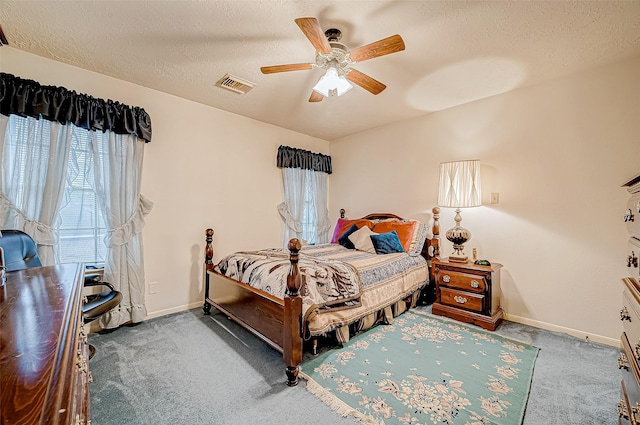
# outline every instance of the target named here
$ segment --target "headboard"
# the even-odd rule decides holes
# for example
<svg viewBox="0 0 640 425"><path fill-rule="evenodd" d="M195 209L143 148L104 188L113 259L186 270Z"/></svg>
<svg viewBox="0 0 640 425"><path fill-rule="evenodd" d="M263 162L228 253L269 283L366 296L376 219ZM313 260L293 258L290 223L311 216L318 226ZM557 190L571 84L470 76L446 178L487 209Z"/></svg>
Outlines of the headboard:
<svg viewBox="0 0 640 425"><path fill-rule="evenodd" d="M431 268L431 258L440 258L440 226L439 219L440 207L432 207L433 221L431 229L432 236L425 241L421 254L428 262ZM372 213L360 218L362 219L373 220L395 219L402 221L406 219L391 213ZM346 209L340 209L340 219L346 219Z"/></svg>

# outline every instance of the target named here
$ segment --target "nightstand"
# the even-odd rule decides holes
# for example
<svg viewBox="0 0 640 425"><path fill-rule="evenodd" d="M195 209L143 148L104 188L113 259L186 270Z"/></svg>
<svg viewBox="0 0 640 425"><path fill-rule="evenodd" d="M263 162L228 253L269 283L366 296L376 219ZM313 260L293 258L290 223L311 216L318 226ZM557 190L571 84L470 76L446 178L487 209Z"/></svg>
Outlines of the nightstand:
<svg viewBox="0 0 640 425"><path fill-rule="evenodd" d="M503 319L503 311L500 305L500 274L501 264L494 263L490 266L477 265L472 262L463 263L455 262L450 262L446 259L433 259L432 265L436 283L436 300L432 306L432 314L446 316L460 321L475 324L493 332Z"/></svg>

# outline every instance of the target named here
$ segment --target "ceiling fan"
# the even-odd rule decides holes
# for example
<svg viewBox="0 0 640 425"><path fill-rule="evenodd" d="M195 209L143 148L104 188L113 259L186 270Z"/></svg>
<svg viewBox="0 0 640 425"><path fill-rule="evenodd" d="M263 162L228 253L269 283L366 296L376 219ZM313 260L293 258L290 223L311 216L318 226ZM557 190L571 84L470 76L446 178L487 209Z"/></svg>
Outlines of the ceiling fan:
<svg viewBox="0 0 640 425"><path fill-rule="evenodd" d="M261 72L265 74L320 68L327 71L312 91L309 102L318 102L331 95L342 95L353 87L350 82L355 84L376 95L385 89L386 85L361 72L349 67L351 64L401 51L405 49L404 41L400 35L394 35L352 50L348 49L345 45L339 42L341 35L340 30L332 28L323 32L316 18L307 17L294 19L297 24L316 50L316 62L269 66L261 67Z"/></svg>

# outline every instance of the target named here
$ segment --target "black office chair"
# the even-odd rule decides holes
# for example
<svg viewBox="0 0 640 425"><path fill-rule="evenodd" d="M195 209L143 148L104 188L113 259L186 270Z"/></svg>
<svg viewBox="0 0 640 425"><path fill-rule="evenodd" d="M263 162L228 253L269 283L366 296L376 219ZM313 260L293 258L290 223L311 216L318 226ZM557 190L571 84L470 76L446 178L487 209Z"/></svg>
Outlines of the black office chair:
<svg viewBox="0 0 640 425"><path fill-rule="evenodd" d="M18 230L0 230L0 246L4 251L4 259L7 272L21 270L36 267L41 267L42 263L38 255L36 244L28 234ZM89 287L104 286L107 290L97 293L86 295L82 310L85 323L90 323L112 309L118 306L122 299L122 294L118 291L109 283L102 280L102 270L94 267L89 267L85 276L84 286ZM90 359L95 352L95 347L90 345Z"/></svg>

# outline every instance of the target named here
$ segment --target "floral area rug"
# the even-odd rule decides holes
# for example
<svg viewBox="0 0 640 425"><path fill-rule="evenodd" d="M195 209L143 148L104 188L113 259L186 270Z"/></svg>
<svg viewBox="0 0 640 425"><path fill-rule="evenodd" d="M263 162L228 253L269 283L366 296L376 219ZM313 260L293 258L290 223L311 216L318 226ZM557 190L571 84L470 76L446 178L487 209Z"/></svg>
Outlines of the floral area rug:
<svg viewBox="0 0 640 425"><path fill-rule="evenodd" d="M301 374L307 381L307 389L319 397L332 408L344 416L351 415L368 424L395 424L520 425L523 419L538 348L486 331L481 328L413 310L395 318L392 325L380 325L353 338L341 348L330 350L302 364Z"/></svg>

